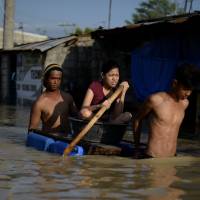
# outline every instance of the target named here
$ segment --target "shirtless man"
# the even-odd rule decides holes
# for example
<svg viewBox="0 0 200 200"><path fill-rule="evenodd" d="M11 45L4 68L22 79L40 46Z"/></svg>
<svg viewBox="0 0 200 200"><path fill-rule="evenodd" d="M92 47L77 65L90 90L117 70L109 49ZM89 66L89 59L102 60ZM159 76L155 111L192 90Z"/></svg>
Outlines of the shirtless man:
<svg viewBox="0 0 200 200"><path fill-rule="evenodd" d="M172 83L171 91L167 92L160 92L150 95L144 103L140 110L136 116L133 122L133 128L134 138L136 149L134 157L137 158L160 157L171 157L176 155L177 138L178 138L179 129L184 117L186 108L188 107L189 102L187 98L189 97L191 93L194 86L195 81L199 72L194 66L190 65L183 65L178 68L176 74L175 78ZM149 134L147 148L145 154L143 155L139 152L140 134L140 123L142 119L148 115L149 113L151 117L149 128Z"/></svg>
<svg viewBox="0 0 200 200"><path fill-rule="evenodd" d="M59 65L55 64L50 64L45 68L44 72L43 83L46 89L36 100L33 104L32 107L30 115L29 130L34 129L38 129L41 121L42 123L42 131L49 132L53 133L52 132L68 134L67 133L69 129L68 124L68 116L71 114L75 114L77 113L77 109L75 104L71 95L60 90L60 86L62 78L62 69Z"/></svg>

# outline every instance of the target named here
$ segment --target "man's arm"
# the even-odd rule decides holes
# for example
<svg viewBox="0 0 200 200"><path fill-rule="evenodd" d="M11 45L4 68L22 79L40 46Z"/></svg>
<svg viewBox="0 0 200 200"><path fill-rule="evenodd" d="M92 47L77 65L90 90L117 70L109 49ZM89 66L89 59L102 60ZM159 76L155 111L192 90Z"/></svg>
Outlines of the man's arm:
<svg viewBox="0 0 200 200"><path fill-rule="evenodd" d="M152 100L151 102L151 97L149 97L140 108L138 112L134 118L133 119L133 134L135 146L137 148L139 148L140 143L141 129L141 123L144 118L150 113L153 107Z"/></svg>
<svg viewBox="0 0 200 200"><path fill-rule="evenodd" d="M28 130L34 129L38 129L40 123L42 110L41 111L41 107L38 101L36 101L32 106L30 115L30 119L29 123Z"/></svg>

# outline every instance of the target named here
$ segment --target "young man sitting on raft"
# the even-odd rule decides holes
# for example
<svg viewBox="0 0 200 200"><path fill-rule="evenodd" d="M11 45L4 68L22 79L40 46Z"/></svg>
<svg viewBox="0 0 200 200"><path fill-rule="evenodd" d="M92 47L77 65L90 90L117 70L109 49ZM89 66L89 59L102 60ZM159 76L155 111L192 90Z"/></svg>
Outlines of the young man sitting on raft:
<svg viewBox="0 0 200 200"><path fill-rule="evenodd" d="M167 92L158 92L154 94L150 95L144 103L140 110L134 118L133 125L133 129L135 145L135 149L134 158L148 158L155 157L153 158L168 157L176 156L177 140L180 126L183 120L185 113L186 108L187 108L189 103L188 98L191 94L194 87L200 77L199 76L199 70L192 65L186 64L179 67L176 72L174 81L173 79L171 90ZM140 128L141 122L149 113L150 115L149 134L147 148L145 153L143 155L139 148L140 140Z"/></svg>
<svg viewBox="0 0 200 200"><path fill-rule="evenodd" d="M124 86L123 90L118 99L114 102L112 106L111 105L108 99L114 92L114 91L118 84L119 80L120 73L119 70L119 65L114 61L110 60L104 64L102 68L102 71L101 76L102 80L100 81L93 81L90 85L86 93L82 106L80 113L81 117L84 119L89 119L103 106L107 106L105 107L110 108L103 116L103 120L107 120L113 123L124 123L128 122L131 118L132 117L131 113L127 112L123 112L125 95L129 87L129 83L125 81L120 84Z"/></svg>
<svg viewBox="0 0 200 200"><path fill-rule="evenodd" d="M68 117L70 114L75 115L79 112L78 111L71 95L60 90L61 83L63 74L61 66L57 64L49 64L45 69L43 75L43 84L46 89L35 101L32 106L30 115L29 130L34 129L38 129L41 121L42 123L42 131L49 133L61 133L67 135L69 130L68 121Z"/></svg>

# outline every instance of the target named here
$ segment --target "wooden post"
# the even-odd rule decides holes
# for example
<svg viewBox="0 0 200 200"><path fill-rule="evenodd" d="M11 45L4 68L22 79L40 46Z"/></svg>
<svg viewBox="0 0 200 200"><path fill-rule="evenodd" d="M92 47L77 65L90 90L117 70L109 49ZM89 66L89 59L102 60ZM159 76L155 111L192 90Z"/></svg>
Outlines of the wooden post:
<svg viewBox="0 0 200 200"><path fill-rule="evenodd" d="M8 50L13 48L14 44L13 39L14 41L14 0L5 0L4 15L4 20L3 39L3 48L4 50ZM1 93L1 102L5 102L7 103L10 97L9 91L10 87L10 62L10 58L9 54L3 54L2 57L2 59L0 71L0 76L1 83L0 81Z"/></svg>
<svg viewBox="0 0 200 200"><path fill-rule="evenodd" d="M3 39L3 49L5 50L12 49L14 45L14 0L5 0L5 4L4 11L5 15L4 16L4 22Z"/></svg>

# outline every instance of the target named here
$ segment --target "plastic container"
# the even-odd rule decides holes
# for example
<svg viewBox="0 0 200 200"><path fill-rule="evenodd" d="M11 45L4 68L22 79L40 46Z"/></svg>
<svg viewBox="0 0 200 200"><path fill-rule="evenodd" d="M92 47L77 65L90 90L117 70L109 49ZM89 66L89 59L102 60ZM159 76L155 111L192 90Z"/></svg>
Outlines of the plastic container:
<svg viewBox="0 0 200 200"><path fill-rule="evenodd" d="M38 150L43 151L47 151L48 148L50 144L54 143L55 141L54 139L41 135L37 134L33 132L29 132L28 136L27 134L26 146L28 146L36 148Z"/></svg>
<svg viewBox="0 0 200 200"><path fill-rule="evenodd" d="M32 147L36 148L36 149L41 151L45 151L58 154L63 154L65 148L67 147L68 143L61 141L58 140L56 141L53 139L46 136L41 135L33 132L29 132L27 136L26 142L26 146ZM75 146L75 147L71 153L70 152L70 156L80 156L84 155L84 149L80 146Z"/></svg>
<svg viewBox="0 0 200 200"><path fill-rule="evenodd" d="M119 144L123 137L126 131L127 124L116 124L105 122L96 122L93 126L87 133L84 137L83 140L85 141L97 143L101 143L111 145L119 145ZM71 124L73 134L72 137L76 137L80 132L89 122L90 121L86 121L79 119L70 117L69 119Z"/></svg>
<svg viewBox="0 0 200 200"><path fill-rule="evenodd" d="M65 149L68 145L68 143L60 141L57 141L49 145L48 149L47 150L48 152L60 154L62 155ZM75 147L70 154L70 156L80 156L84 155L84 151L82 147L80 146L75 146Z"/></svg>

